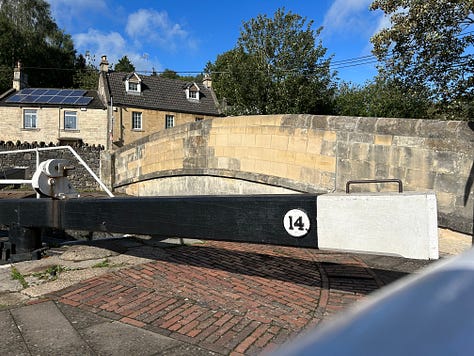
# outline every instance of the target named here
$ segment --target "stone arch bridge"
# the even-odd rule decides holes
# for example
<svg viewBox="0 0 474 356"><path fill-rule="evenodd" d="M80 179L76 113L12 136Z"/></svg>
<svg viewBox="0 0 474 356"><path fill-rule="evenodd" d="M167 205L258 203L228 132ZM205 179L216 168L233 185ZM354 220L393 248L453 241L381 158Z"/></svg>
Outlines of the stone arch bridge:
<svg viewBox="0 0 474 356"><path fill-rule="evenodd" d="M333 192L344 192L348 180L397 178L403 181L405 191L421 191L434 190L437 196L439 225L466 233L473 233L474 122L302 115L271 115L266 116L243 116L219 118L191 123L155 133L110 153L103 153L101 173L103 180L114 190L137 196L153 196L217 194L261 194ZM395 191L394 186L377 184L370 186L354 185L352 190L374 190Z"/></svg>

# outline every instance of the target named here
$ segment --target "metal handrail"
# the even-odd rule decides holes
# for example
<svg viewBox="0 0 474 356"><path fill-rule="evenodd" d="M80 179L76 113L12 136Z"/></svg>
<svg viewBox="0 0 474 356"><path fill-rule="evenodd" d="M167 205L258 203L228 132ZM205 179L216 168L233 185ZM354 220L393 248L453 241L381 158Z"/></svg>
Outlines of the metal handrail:
<svg viewBox="0 0 474 356"><path fill-rule="evenodd" d="M36 152L36 169L38 169L40 163L39 158L39 152L42 151L61 150L66 149L70 151L74 155L81 165L83 165L88 172L100 186L110 197L114 197L113 193L107 188L99 178L87 164L73 148L69 146L58 146L56 147L48 147L28 149L24 149L12 151L0 151L0 155L18 153ZM0 179L0 184L31 184L33 180L14 180Z"/></svg>
<svg viewBox="0 0 474 356"><path fill-rule="evenodd" d="M399 179L375 179L371 180L352 180L347 182L346 185L346 193L349 194L350 190L350 185L355 184L364 184L385 183L398 183L398 187L399 193L403 193L403 185L401 180Z"/></svg>

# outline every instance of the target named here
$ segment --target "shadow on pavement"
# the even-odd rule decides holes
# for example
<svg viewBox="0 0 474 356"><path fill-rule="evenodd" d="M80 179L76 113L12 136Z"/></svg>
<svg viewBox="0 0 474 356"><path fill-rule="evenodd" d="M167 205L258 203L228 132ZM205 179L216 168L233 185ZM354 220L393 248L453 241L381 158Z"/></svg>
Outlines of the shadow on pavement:
<svg viewBox="0 0 474 356"><path fill-rule="evenodd" d="M316 250L242 243L220 242L207 242L190 245L167 244L158 240L152 242L148 241L147 248L133 248L129 249L123 239L107 239L82 242L83 244L111 250L117 253L142 258L150 258L154 260L195 267L225 271L231 273L258 277L309 286L317 286L330 289L334 289L366 295L386 284L390 283L428 265L430 261L407 260L402 258L386 256L371 256L329 252ZM160 253L153 253L152 249L160 249Z"/></svg>

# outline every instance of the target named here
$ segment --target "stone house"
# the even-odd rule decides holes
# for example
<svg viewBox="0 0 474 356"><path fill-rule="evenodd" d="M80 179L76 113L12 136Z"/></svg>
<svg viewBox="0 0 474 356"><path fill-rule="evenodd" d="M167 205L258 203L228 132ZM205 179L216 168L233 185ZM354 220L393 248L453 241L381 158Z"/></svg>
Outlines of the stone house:
<svg viewBox="0 0 474 356"><path fill-rule="evenodd" d="M92 145L101 145L108 149L119 147L160 130L167 129L185 123L221 116L217 100L211 86L210 77L205 77L202 83L187 83L181 80L176 80L155 76L146 76L135 73L128 73L109 71L107 59L104 55L101 60L98 90L59 89L45 88L28 88L25 76L21 71L20 63L14 70L13 88L0 95L0 141L41 142L59 144L68 144L80 142Z"/></svg>
<svg viewBox="0 0 474 356"><path fill-rule="evenodd" d="M210 78L206 76L202 83L186 82L176 79L169 79L154 75L146 76L135 73L129 73L109 71L107 58L103 55L100 66L99 92L104 98L108 105L109 123L111 130L110 138L114 147L119 147L161 130L168 129L178 125L210 118L221 116L217 99L213 91Z"/></svg>
<svg viewBox="0 0 474 356"><path fill-rule="evenodd" d="M98 91L90 90L39 88L28 88L26 77L21 71L21 67L19 63L14 70L13 87L6 92L0 95L0 140L7 142L41 142L57 144L72 144L80 142L85 144L107 146L107 106L100 97Z"/></svg>

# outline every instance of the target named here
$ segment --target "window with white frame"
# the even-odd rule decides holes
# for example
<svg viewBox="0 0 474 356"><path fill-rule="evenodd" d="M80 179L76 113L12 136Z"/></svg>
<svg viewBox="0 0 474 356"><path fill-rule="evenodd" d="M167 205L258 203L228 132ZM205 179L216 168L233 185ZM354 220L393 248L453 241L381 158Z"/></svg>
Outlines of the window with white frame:
<svg viewBox="0 0 474 356"><path fill-rule="evenodd" d="M135 73L131 73L128 77L125 82L125 87L127 94L140 95L142 87L141 86L141 80L139 76Z"/></svg>
<svg viewBox="0 0 474 356"><path fill-rule="evenodd" d="M198 92L195 90L190 90L189 93L189 98L192 99L197 99L198 97Z"/></svg>
<svg viewBox="0 0 474 356"><path fill-rule="evenodd" d="M166 115L165 118L165 127L166 129L174 127L174 116L172 115Z"/></svg>
<svg viewBox="0 0 474 356"><path fill-rule="evenodd" d="M139 87L138 83L134 82L129 82L128 85L128 91L133 92L139 92Z"/></svg>
<svg viewBox="0 0 474 356"><path fill-rule="evenodd" d="M78 129L77 120L77 112L75 111L65 111L64 114L64 130L76 130Z"/></svg>
<svg viewBox="0 0 474 356"><path fill-rule="evenodd" d="M200 99L200 95L199 88L196 84L191 84L186 87L186 98L192 100L198 100Z"/></svg>
<svg viewBox="0 0 474 356"><path fill-rule="evenodd" d="M142 130L142 113L140 112L132 112L132 130Z"/></svg>
<svg viewBox="0 0 474 356"><path fill-rule="evenodd" d="M36 129L37 127L37 110L35 109L25 109L23 113L23 127L26 129Z"/></svg>

